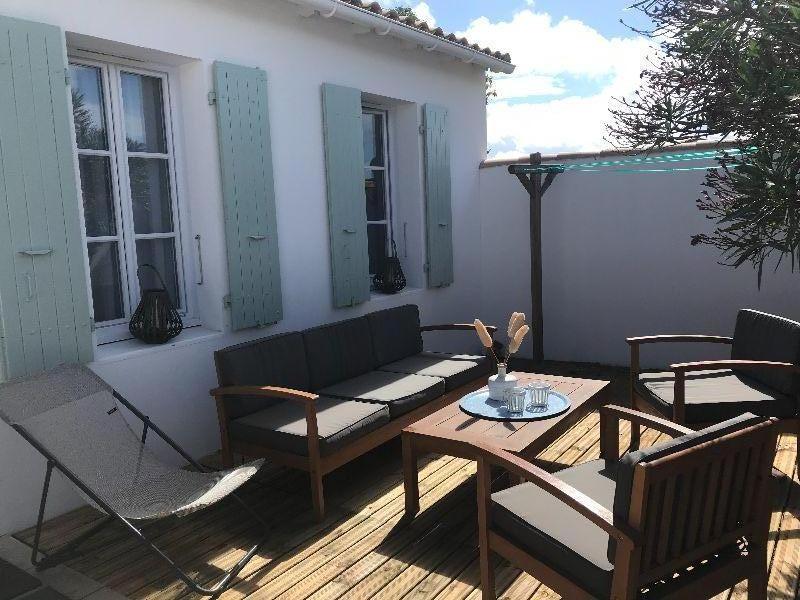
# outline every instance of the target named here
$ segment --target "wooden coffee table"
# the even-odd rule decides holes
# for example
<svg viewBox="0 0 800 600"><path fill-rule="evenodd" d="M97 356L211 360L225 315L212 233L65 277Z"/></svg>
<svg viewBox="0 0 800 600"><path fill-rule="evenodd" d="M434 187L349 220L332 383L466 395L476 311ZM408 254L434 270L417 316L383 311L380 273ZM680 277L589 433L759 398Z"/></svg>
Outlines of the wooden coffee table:
<svg viewBox="0 0 800 600"><path fill-rule="evenodd" d="M419 511L418 456L430 452L469 459L476 459L472 443L477 442L490 445L530 459L534 457L585 416L611 401L608 381L514 372L521 385L537 380L551 381L554 390L570 397L571 407L567 412L547 420L528 422L498 422L471 417L460 410L458 401L466 394L485 387L485 380L477 380L453 392L454 401L428 416L403 429L402 436L406 517L411 517Z"/></svg>

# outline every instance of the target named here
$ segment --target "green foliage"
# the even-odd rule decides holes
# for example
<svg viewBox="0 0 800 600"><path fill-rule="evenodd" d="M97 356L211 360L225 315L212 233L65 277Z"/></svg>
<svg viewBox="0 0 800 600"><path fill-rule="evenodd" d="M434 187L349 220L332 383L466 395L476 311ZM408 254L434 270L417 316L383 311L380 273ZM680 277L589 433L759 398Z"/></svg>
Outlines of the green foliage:
<svg viewBox="0 0 800 600"><path fill-rule="evenodd" d="M400 7L395 8L395 9L401 17L412 17L416 20L419 20L418 16L416 15L411 7L404 6Z"/></svg>
<svg viewBox="0 0 800 600"><path fill-rule="evenodd" d="M615 144L651 151L673 144L715 138L733 143L745 153L740 156L722 156L719 169L708 172L698 206L715 224L714 232L693 236L692 244L709 244L721 250L723 263L736 267L749 262L757 268L759 279L767 261L776 267L788 257L793 269L800 264L800 0L640 0L633 7L645 13L655 25L652 30L644 32L660 45L651 67L643 72L640 90L631 98L620 100L613 110L614 120L608 131Z"/></svg>

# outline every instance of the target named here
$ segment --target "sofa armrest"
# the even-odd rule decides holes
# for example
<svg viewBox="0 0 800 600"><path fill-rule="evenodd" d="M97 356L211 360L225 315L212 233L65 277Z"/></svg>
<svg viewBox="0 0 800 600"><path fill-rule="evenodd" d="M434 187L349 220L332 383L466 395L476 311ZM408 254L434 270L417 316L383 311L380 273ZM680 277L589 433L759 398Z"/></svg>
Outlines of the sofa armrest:
<svg viewBox="0 0 800 600"><path fill-rule="evenodd" d="M430 325L420 327L420 332L437 331L475 331L475 325L468 323L462 324L452 324ZM497 327L487 325L486 328L492 336L497 331Z"/></svg>
<svg viewBox="0 0 800 600"><path fill-rule="evenodd" d="M319 399L319 395L312 393L286 388L267 386L229 386L211 389L210 394L217 399L221 399L228 396L252 396L270 398L276 398L292 400L308 404L313 404Z"/></svg>
<svg viewBox="0 0 800 600"><path fill-rule="evenodd" d="M589 497L552 474L509 452L479 443L473 444L478 450L479 469L486 469L492 465L497 466L521 478L534 484L603 530L616 541L633 546L637 545L640 535L633 528L619 523L615 524L613 513ZM481 498L478 502L485 502L487 498Z"/></svg>

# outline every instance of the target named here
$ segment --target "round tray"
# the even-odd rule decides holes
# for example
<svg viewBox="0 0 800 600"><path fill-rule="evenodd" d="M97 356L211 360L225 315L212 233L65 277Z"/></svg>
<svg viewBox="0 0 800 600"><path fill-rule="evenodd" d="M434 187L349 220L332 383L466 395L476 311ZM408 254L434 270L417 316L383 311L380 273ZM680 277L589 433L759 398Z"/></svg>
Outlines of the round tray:
<svg viewBox="0 0 800 600"><path fill-rule="evenodd" d="M467 395L460 400L459 405L462 412L474 417L488 420L499 421L526 422L542 420L555 417L568 411L572 404L567 396L553 391L549 392L547 408L534 411L530 411L526 408L521 415L511 415L506 407L498 401L490 399L488 390L481 390Z"/></svg>

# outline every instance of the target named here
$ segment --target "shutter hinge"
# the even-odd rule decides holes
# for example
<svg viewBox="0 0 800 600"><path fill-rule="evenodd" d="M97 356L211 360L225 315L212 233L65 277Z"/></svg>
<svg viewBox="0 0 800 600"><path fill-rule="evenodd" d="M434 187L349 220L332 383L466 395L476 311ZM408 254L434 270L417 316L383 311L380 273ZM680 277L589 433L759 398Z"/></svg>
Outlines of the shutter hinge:
<svg viewBox="0 0 800 600"><path fill-rule="evenodd" d="M424 271L424 272L428 273L430 270L430 263L428 262L426 262L423 267Z"/></svg>
<svg viewBox="0 0 800 600"><path fill-rule="evenodd" d="M427 129L424 124L419 126L419 131L420 135L425 135L427 130Z"/></svg>
<svg viewBox="0 0 800 600"><path fill-rule="evenodd" d="M96 330L96 322L94 318L90 318L89 321L90 331L93 332Z"/></svg>
<svg viewBox="0 0 800 600"><path fill-rule="evenodd" d="M208 102L208 104L212 106L216 104L217 102L217 95L215 91L210 91L207 96Z"/></svg>
<svg viewBox="0 0 800 600"><path fill-rule="evenodd" d="M69 86L71 85L71 81L70 72L68 68L65 68L64 71L65 83L68 87Z"/></svg>
<svg viewBox="0 0 800 600"><path fill-rule="evenodd" d="M225 308L230 308L232 304L231 297L230 295L225 295L223 298L223 304Z"/></svg>

